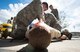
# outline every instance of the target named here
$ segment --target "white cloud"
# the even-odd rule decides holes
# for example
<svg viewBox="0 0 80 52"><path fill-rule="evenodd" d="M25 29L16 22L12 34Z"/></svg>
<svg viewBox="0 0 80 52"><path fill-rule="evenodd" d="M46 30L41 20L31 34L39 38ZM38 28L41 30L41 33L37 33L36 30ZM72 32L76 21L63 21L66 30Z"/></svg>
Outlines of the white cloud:
<svg viewBox="0 0 80 52"><path fill-rule="evenodd" d="M64 11L65 14L62 14L64 16L65 15L66 18L65 19L63 22L63 24L68 24L70 25L66 27L68 30L73 31L80 31L80 26L79 28L80 24L80 11L79 13L80 8L80 4L79 0L78 1L76 0L41 0L43 3L45 1L46 2L50 5L51 4L56 8L57 8L59 12L62 11ZM61 15L60 12L59 14ZM74 29L74 27L75 27L75 28Z"/></svg>
<svg viewBox="0 0 80 52"><path fill-rule="evenodd" d="M24 8L27 4L17 3L15 4L9 4L9 9L1 9L0 12L0 21L5 22L8 20L6 19L11 19L9 18L16 16L19 11Z"/></svg>
<svg viewBox="0 0 80 52"><path fill-rule="evenodd" d="M12 12L10 13L14 16L16 16L17 13L27 5L28 4L17 3L19 4L9 4L10 10L7 11Z"/></svg>
<svg viewBox="0 0 80 52"><path fill-rule="evenodd" d="M80 22L79 17L80 19L80 14L79 9L80 11L80 5L79 7L80 3L79 0L78 1L76 0L41 0L43 3L45 1L46 2L50 5L51 4L55 7L53 8L57 8L59 12L63 11L64 11L66 15L65 14L66 19L65 17L65 22L64 23L68 22L66 23L69 24L70 24L67 28L72 31L73 30L75 29L77 31L80 30L79 26ZM28 4L16 3L18 4L9 4L10 9L1 9L0 12L0 17L1 19L0 19L2 23L2 19L4 19L3 21L7 20L8 19L13 16L13 17L16 16L17 13ZM21 0L21 2L25 2L22 0ZM49 10L48 12L50 12ZM25 1L26 3L26 0ZM32 0L30 0L30 1L31 1ZM59 13L59 14L60 14L61 13ZM75 25L75 28L74 27Z"/></svg>
<svg viewBox="0 0 80 52"><path fill-rule="evenodd" d="M80 11L79 13L80 9L80 5L79 7L75 8L73 14L74 16L79 17L80 17Z"/></svg>
<svg viewBox="0 0 80 52"><path fill-rule="evenodd" d="M2 22L3 21L0 21L0 25Z"/></svg>

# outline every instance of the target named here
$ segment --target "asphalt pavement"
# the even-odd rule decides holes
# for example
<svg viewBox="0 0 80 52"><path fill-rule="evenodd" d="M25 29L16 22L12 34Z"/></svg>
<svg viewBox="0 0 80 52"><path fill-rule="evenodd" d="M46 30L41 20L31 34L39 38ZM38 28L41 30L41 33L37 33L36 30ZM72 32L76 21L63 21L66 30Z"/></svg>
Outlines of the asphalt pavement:
<svg viewBox="0 0 80 52"><path fill-rule="evenodd" d="M49 46L48 45L47 49L41 50L35 50L37 49L33 50L35 49L31 47L27 42L28 41L19 40L21 41L16 40L12 42L10 42L10 39L5 39L7 40L3 39L1 40L0 38L0 52L80 52L80 37L74 37L76 38L72 38L72 40L67 40L59 41L55 41L51 42Z"/></svg>

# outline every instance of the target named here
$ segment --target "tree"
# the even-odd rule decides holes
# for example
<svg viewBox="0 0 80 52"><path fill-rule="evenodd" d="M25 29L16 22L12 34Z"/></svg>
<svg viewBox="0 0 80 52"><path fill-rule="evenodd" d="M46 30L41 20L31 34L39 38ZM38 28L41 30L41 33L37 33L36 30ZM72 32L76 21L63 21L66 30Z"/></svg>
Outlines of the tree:
<svg viewBox="0 0 80 52"><path fill-rule="evenodd" d="M65 12L63 11L61 11L60 14L60 25L62 26L62 30L63 29L69 26L71 24L68 23L66 17L67 19L67 16Z"/></svg>

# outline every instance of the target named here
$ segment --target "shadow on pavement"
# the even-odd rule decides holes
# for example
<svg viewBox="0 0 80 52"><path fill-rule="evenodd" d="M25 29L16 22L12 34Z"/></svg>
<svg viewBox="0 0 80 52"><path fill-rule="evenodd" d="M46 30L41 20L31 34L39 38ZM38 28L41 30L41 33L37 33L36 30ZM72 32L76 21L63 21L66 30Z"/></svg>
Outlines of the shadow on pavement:
<svg viewBox="0 0 80 52"><path fill-rule="evenodd" d="M26 42L28 41L20 40L16 40L12 42L9 41L12 39L0 39L0 47L7 47L20 45L28 43Z"/></svg>
<svg viewBox="0 0 80 52"><path fill-rule="evenodd" d="M48 52L48 49L35 49L30 45L28 43L28 45L24 47L18 51L16 52Z"/></svg>
<svg viewBox="0 0 80 52"><path fill-rule="evenodd" d="M25 40L15 40L12 42L9 41L12 39L0 39L0 47L7 47L20 45L28 43L28 41L27 40L23 41ZM54 42L62 42L59 40L52 40L51 43Z"/></svg>

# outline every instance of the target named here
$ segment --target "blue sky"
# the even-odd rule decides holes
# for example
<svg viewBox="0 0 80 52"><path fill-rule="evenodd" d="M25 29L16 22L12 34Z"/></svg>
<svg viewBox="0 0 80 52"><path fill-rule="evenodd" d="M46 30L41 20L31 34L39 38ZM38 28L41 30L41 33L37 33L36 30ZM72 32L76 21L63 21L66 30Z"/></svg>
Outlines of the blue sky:
<svg viewBox="0 0 80 52"><path fill-rule="evenodd" d="M0 0L0 23L4 23L9 19L11 18L9 17L12 17L16 16L17 13L28 4L33 0Z"/></svg>
<svg viewBox="0 0 80 52"><path fill-rule="evenodd" d="M61 19L62 20L61 23L62 21L61 25L64 26L64 24L69 24L67 25L69 26L65 27L71 31L80 31L80 11L79 13L80 9L80 0L41 0L42 3L43 1L47 2L50 6L51 4L55 7L53 8L57 8L59 12L59 15ZM29 4L32 0L0 0L0 23L4 23L9 19L11 18L9 17L15 17L19 11ZM65 18L64 21L62 16L65 16ZM45 12L50 12L50 9L47 11ZM61 17L62 17L62 18L61 18Z"/></svg>
<svg viewBox="0 0 80 52"><path fill-rule="evenodd" d="M0 9L6 9L7 8L8 10L9 6L7 5L11 4L20 3L28 3L32 1L33 0L26 0L28 1L24 0L0 0Z"/></svg>
<svg viewBox="0 0 80 52"><path fill-rule="evenodd" d="M15 1L17 0L0 0L0 9L4 9L9 8L8 6L10 3L15 4L13 3L18 3L19 1L20 0Z"/></svg>

